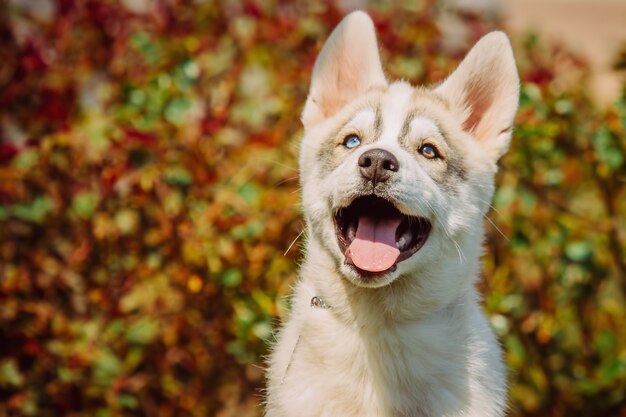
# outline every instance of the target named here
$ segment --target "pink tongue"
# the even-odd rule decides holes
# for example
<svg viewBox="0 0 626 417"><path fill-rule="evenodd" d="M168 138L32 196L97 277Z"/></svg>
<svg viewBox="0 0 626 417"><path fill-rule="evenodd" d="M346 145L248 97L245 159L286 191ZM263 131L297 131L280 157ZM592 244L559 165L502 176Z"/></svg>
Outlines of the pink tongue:
<svg viewBox="0 0 626 417"><path fill-rule="evenodd" d="M382 272L392 267L400 254L399 250L396 246L395 233L401 221L400 217L381 220L363 216L359 220L355 238L347 249L347 254L355 265L360 269L372 272Z"/></svg>

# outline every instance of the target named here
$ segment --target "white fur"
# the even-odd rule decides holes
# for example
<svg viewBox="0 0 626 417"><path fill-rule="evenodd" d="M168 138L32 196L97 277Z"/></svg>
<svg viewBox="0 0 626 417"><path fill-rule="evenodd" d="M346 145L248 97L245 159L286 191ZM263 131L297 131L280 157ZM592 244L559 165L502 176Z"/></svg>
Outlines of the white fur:
<svg viewBox="0 0 626 417"><path fill-rule="evenodd" d="M375 417L503 416L506 402L506 377L500 349L481 309L475 283L479 274L483 219L491 200L497 159L508 147L518 91L516 70L508 41L502 33L490 34L480 41L450 78L435 90L416 89L403 82L388 83L382 73L373 25L366 13L355 12L347 16L330 37L319 56L314 69L309 97L302 118L305 128L300 160L303 209L308 231L305 257L294 293L291 314L281 330L269 362L266 417ZM357 161L361 154L372 148L382 148L396 155L401 169L387 183L384 192L406 214L429 218L433 227L425 246L409 258L397 264L397 270L371 282L363 279L355 270L345 264L334 233L333 211L348 205L363 184ZM450 175L444 162L428 160L412 150L425 141L431 141L447 156L462 151L463 173L447 187L434 177ZM341 147L341 139L350 134L359 134L364 143L349 152ZM414 114L406 136L412 146L402 146L398 139L410 112ZM318 296L331 308L310 308L311 298ZM382 133L375 139L377 111L382 121ZM332 162L332 173L323 167Z"/></svg>

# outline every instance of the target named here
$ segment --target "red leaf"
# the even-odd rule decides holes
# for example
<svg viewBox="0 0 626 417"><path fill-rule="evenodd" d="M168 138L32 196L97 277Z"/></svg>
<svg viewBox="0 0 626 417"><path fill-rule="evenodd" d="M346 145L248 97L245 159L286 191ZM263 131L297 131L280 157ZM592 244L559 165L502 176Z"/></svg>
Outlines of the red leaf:
<svg viewBox="0 0 626 417"><path fill-rule="evenodd" d="M143 132L135 129L128 128L124 130L127 139L133 142L139 143L143 145L148 145L156 143L156 136L153 134L147 132Z"/></svg>
<svg viewBox="0 0 626 417"><path fill-rule="evenodd" d="M19 150L15 145L11 144L0 144L0 163L7 162L11 160L18 152L19 154Z"/></svg>

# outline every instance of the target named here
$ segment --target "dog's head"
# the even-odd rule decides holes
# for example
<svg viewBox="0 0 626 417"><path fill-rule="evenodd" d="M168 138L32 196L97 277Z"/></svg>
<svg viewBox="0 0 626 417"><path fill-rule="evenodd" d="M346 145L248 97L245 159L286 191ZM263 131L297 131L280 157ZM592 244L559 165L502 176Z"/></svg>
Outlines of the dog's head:
<svg viewBox="0 0 626 417"><path fill-rule="evenodd" d="M374 27L369 17L364 12L353 12L342 21L327 41L315 63L309 95L302 116L305 132L301 147L300 164L304 211L310 235L334 261L340 273L355 285L365 287L382 287L402 276L426 273L431 265L448 262L452 252L461 270L465 257L479 256L482 237L482 222L493 193L493 179L499 157L508 149L514 115L518 105L519 83L512 51L507 37L501 32L490 33L480 40L449 78L435 89L414 88L404 82L388 83L382 71Z"/></svg>

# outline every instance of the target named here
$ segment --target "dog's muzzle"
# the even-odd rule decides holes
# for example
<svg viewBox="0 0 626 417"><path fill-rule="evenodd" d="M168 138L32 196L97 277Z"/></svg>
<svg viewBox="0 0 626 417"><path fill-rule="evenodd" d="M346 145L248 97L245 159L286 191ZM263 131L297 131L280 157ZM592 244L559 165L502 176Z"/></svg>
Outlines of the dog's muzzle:
<svg viewBox="0 0 626 417"><path fill-rule="evenodd" d="M405 215L391 202L374 194L356 198L348 206L337 211L334 217L337 241L341 250L345 257L345 263L352 266L364 276L381 276L396 269L397 263L407 259L422 248L428 238L431 228L431 224L426 218Z"/></svg>

